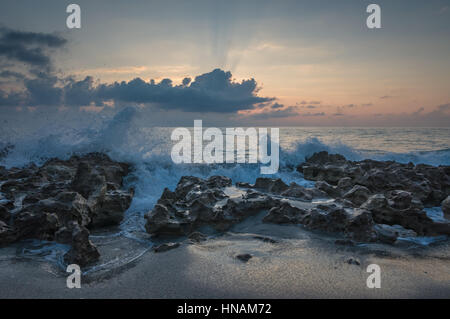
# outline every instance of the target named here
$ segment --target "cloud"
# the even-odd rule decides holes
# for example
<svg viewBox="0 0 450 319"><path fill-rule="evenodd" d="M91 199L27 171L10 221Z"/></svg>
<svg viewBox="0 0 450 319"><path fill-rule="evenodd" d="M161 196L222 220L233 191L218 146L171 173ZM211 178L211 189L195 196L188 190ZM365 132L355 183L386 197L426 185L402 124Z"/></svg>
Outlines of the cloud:
<svg viewBox="0 0 450 319"><path fill-rule="evenodd" d="M49 69L51 66L51 60L48 51L50 49L60 48L66 44L67 40L57 35L51 34L18 31L7 28L0 28L0 57L15 61L24 63L34 67L44 68Z"/></svg>
<svg viewBox="0 0 450 319"><path fill-rule="evenodd" d="M272 109L276 109L283 108L284 106L283 104L275 103L271 106Z"/></svg>
<svg viewBox="0 0 450 319"><path fill-rule="evenodd" d="M361 106L366 107L374 106L373 105L373 103L363 103L365 104L361 104Z"/></svg>
<svg viewBox="0 0 450 319"><path fill-rule="evenodd" d="M299 115L298 110L296 106L289 106L283 109L277 108L273 109L272 107L268 109L267 108L264 112L256 113L248 113L244 115L245 117L260 120L275 118L283 118L297 116Z"/></svg>
<svg viewBox="0 0 450 319"><path fill-rule="evenodd" d="M412 115L418 115L422 113L425 109L424 107L420 107L417 111L413 112Z"/></svg>
<svg viewBox="0 0 450 319"><path fill-rule="evenodd" d="M381 96L380 99L389 99L394 97L390 95L384 95L386 96Z"/></svg>
<svg viewBox="0 0 450 319"><path fill-rule="evenodd" d="M1 72L0 73L0 77L5 78L11 78L22 79L26 77L22 74L21 73L8 70L6 70Z"/></svg>
<svg viewBox="0 0 450 319"><path fill-rule="evenodd" d="M309 101L309 102L304 100L296 104L304 105L308 104L313 105L317 105L321 104L321 101Z"/></svg>
<svg viewBox="0 0 450 319"><path fill-rule="evenodd" d="M6 92L0 88L1 105L20 106L72 106L79 107L92 105L101 106L107 101L117 104L149 104L164 110L176 110L187 112L233 113L240 111L253 109L259 105L273 101L274 98L257 96L259 89L256 81L252 78L238 82L233 79L231 73L218 69L199 75L192 80L186 76L180 85L174 85L172 80L167 78L157 83L153 80L147 82L139 77L127 82L101 83L94 83L93 77L88 75L83 80L77 80L72 76L62 78L53 73L52 60L52 49L59 49L67 43L66 39L54 34L18 31L7 28L0 28L0 59L5 60L10 67L0 73L0 77L12 80L21 80L23 87L15 92ZM23 75L13 70L23 66L27 67L28 76ZM5 61L0 60L4 65Z"/></svg>
<svg viewBox="0 0 450 319"><path fill-rule="evenodd" d="M446 6L442 7L438 13L440 15L441 15L447 12L449 8L449 6Z"/></svg>
<svg viewBox="0 0 450 319"><path fill-rule="evenodd" d="M97 100L113 100L117 102L138 103L146 104L150 103L167 110L179 110L187 112L204 112L231 113L243 110L247 110L255 108L258 104L275 100L272 98L257 96L258 89L256 81L252 79L236 82L232 80L232 73L218 69L212 71L198 76L192 82L184 81L183 85L174 86L171 79L164 79L160 82L156 84L153 80L146 82L140 78L137 78L128 82L116 82L112 84L102 84L95 88L93 94Z"/></svg>
<svg viewBox="0 0 450 319"><path fill-rule="evenodd" d="M306 117L312 116L313 117L319 116L323 116L327 115L323 112L319 112L315 113L306 112L308 113L303 113L299 115Z"/></svg>

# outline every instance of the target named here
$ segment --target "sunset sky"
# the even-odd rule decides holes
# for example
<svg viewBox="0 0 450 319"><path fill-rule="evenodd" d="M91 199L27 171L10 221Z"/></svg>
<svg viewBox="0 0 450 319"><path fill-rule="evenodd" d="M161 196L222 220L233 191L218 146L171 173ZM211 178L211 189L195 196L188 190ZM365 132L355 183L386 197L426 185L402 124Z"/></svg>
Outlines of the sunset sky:
<svg viewBox="0 0 450 319"><path fill-rule="evenodd" d="M450 0L414 1L304 1L296 0L266 1L262 0L216 1L22 1L2 0L0 14L0 112L31 112L37 108L58 109L58 113L71 106L98 113L107 108L136 104L151 111L154 124L176 125L191 122L195 118L209 119L211 124L239 123L243 125L418 126L448 126L450 122ZM77 2L81 8L82 27L78 30L66 28L66 5ZM366 28L366 6L374 2L381 6L382 29ZM30 54L43 55L39 61L28 59ZM45 33L54 38L44 38ZM183 78L191 79L183 84Z"/></svg>

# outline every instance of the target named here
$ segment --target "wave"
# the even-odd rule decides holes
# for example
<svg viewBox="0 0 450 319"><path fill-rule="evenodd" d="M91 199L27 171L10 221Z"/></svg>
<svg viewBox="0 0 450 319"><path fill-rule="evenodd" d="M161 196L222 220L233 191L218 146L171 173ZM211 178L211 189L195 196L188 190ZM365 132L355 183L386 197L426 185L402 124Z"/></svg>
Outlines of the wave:
<svg viewBox="0 0 450 319"><path fill-rule="evenodd" d="M135 196L122 224L124 231L143 230L142 214L153 207L165 187L173 190L181 177L185 175L192 175L200 177L208 177L214 175L223 175L231 178L234 182L239 181L253 183L260 174L260 164L222 164L212 165L190 164L173 164L170 155L171 142L170 138L171 128L146 127L139 123L141 109L127 106L115 114L107 115L91 115L90 122L79 119L69 122L73 125L40 125L42 127L27 135L18 135L10 134L9 138L3 138L0 142L1 151L0 164L9 167L26 165L31 162L42 164L45 160L55 157L66 159L75 154L81 155L90 152L98 151L106 153L114 160L132 163L135 169L126 179L126 184L135 188ZM378 160L393 160L405 163L409 162L436 165L450 165L450 149L402 153L359 149L348 145L343 141L325 143L322 139L312 136L302 140L300 136L292 147L280 147L280 170L272 177L279 177L288 183L293 181L309 187L312 183L303 179L301 174L296 172L295 167L316 152L323 151L342 154L349 160L361 160L367 158ZM287 130L286 134L294 134ZM280 134L281 142L284 136Z"/></svg>

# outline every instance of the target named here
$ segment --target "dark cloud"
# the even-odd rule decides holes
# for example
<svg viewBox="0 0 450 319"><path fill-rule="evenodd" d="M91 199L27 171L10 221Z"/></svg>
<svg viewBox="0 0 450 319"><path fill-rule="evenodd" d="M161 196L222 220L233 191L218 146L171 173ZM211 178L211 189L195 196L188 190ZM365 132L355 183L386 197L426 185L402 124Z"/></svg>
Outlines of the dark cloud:
<svg viewBox="0 0 450 319"><path fill-rule="evenodd" d="M20 79L24 79L25 77L24 75L18 72L11 71L7 70L0 72L0 77L7 78L13 78Z"/></svg>
<svg viewBox="0 0 450 319"><path fill-rule="evenodd" d="M93 78L89 76L82 80L76 80L72 77L60 78L53 71L51 55L53 49L58 49L65 45L67 40L57 35L41 33L16 31L6 28L0 28L0 63L12 66L12 70L3 70L0 75L3 78L18 80L22 81L24 92L20 93L7 93L0 88L1 105L28 106L49 105L72 106L103 105L105 101L112 101L118 104L150 104L165 110L177 110L188 112L234 113L238 111L253 109L259 105L273 101L273 98L256 96L259 89L255 80L250 79L239 82L232 79L232 74L219 69L197 76L193 81L189 78L184 78L181 85L174 85L172 80L167 78L157 83L153 80L147 82L140 78L125 82L117 82L110 84L95 84ZM13 69L19 64L28 68L28 76L24 76Z"/></svg>
<svg viewBox="0 0 450 319"><path fill-rule="evenodd" d="M284 106L283 104L275 103L270 107L273 109L279 109L284 107Z"/></svg>
<svg viewBox="0 0 450 319"><path fill-rule="evenodd" d="M365 107L369 107L374 105L371 103L363 103L365 104L361 104L361 106Z"/></svg>
<svg viewBox="0 0 450 319"><path fill-rule="evenodd" d="M23 104L26 99L26 97L21 93L9 93L9 94L0 90L0 106L19 106Z"/></svg>
<svg viewBox="0 0 450 319"><path fill-rule="evenodd" d="M274 98L261 97L257 96L258 89L256 81L252 79L236 82L232 80L232 74L216 68L213 72L206 73L196 77L193 82L184 81L182 85L174 86L170 79L165 79L158 83L152 80L147 82L140 78L137 78L128 82L116 82L112 84L101 84L94 88L86 86L84 96L90 96L97 101L112 100L116 102L150 104L154 104L163 109L170 110L179 110L187 112L204 112L231 113L243 110L253 109L258 104L271 101Z"/></svg>
<svg viewBox="0 0 450 319"><path fill-rule="evenodd" d="M57 35L31 32L27 32L17 31L6 28L0 28L0 57L19 62L35 67L50 69L51 65L51 61L48 50L54 48L60 48L66 44L67 40Z"/></svg>

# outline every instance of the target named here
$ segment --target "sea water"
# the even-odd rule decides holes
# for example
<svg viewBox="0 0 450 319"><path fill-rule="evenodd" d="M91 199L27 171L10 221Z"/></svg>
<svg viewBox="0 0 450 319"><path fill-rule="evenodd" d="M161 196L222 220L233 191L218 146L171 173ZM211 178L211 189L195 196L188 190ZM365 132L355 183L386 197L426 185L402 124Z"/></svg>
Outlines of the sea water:
<svg viewBox="0 0 450 319"><path fill-rule="evenodd" d="M170 154L173 143L170 138L173 127L161 127L149 125L141 120L140 108L128 107L118 111L112 111L96 114L71 110L54 114L45 113L24 115L18 119L11 116L3 118L3 124L0 128L0 165L8 167L19 167L32 162L40 164L53 157L66 159L75 154L83 154L94 151L105 152L114 160L132 163L135 170L124 180L127 187L135 187L135 196L120 226L120 234L132 239L135 232L144 232L144 214L152 209L165 187L174 190L180 178L185 175L192 175L205 178L214 175L224 175L236 181L253 183L260 174L259 164L173 164ZM304 186L314 186L313 182L304 180L294 168L315 152L322 151L341 154L351 160L359 160L367 158L382 160L393 160L405 163L409 162L436 165L450 165L450 128L372 127L280 127L280 170L272 176L282 178L286 183L295 182ZM443 214L439 208L428 209L430 217L441 219ZM428 238L422 243L429 243Z"/></svg>

